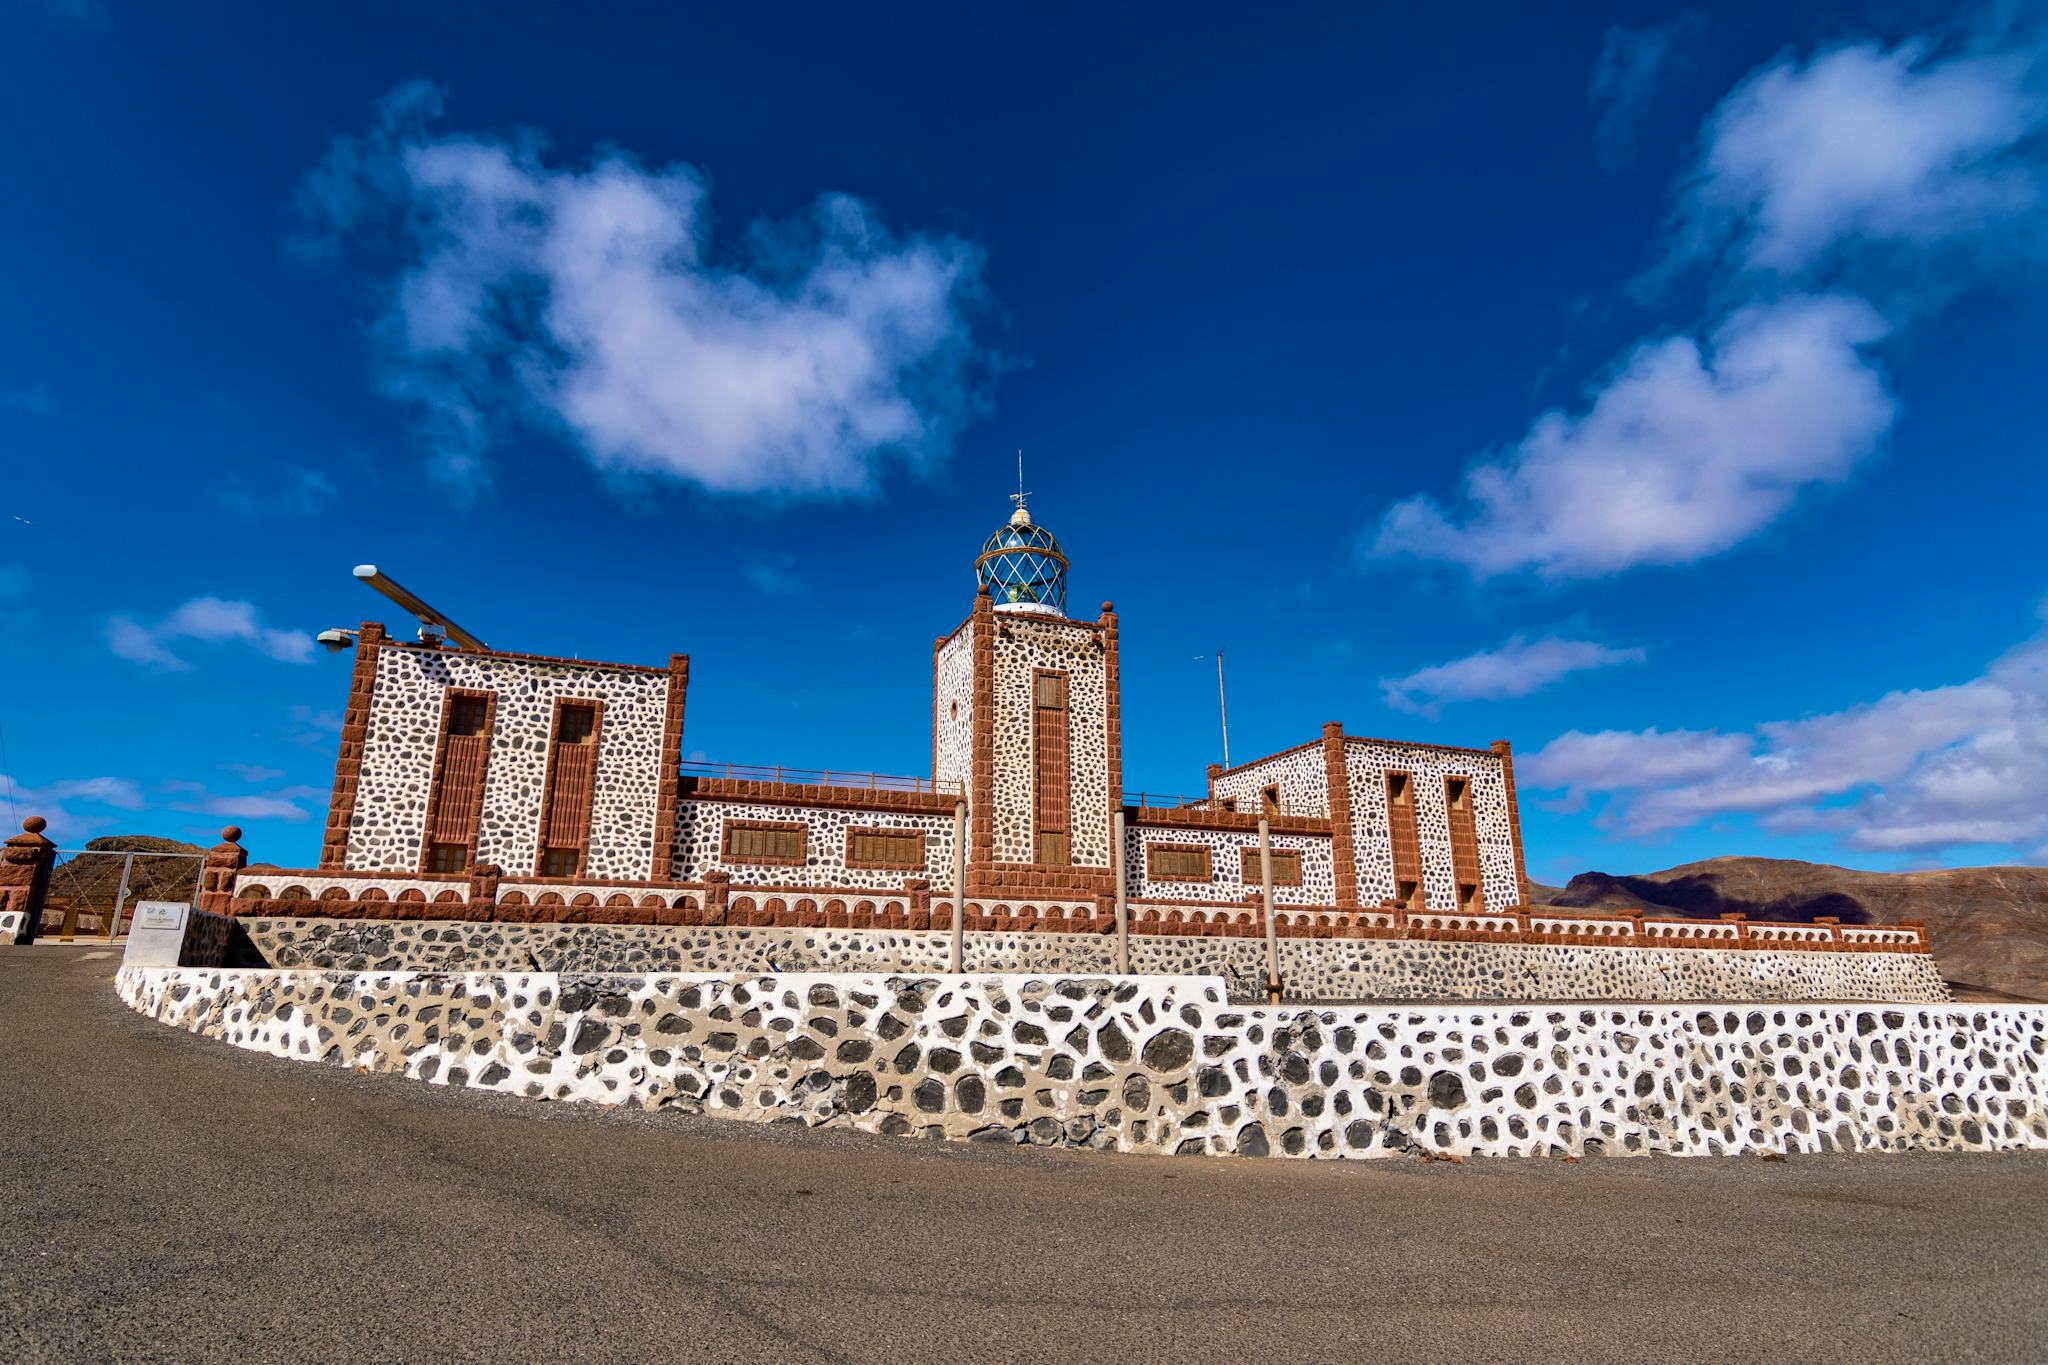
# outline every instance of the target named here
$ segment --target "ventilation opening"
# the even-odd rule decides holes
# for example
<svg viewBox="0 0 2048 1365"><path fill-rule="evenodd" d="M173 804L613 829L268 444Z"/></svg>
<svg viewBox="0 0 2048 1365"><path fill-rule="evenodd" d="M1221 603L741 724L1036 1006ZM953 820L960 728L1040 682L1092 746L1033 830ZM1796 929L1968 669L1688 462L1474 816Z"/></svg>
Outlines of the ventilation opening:
<svg viewBox="0 0 2048 1365"><path fill-rule="evenodd" d="M1473 912L1478 909L1479 886L1472 883L1459 883L1458 888L1458 907L1460 911Z"/></svg>
<svg viewBox="0 0 2048 1365"><path fill-rule="evenodd" d="M1397 882L1396 901L1403 906L1410 908L1420 908L1419 883L1412 880L1402 880Z"/></svg>
<svg viewBox="0 0 2048 1365"><path fill-rule="evenodd" d="M1276 783L1265 786L1261 791L1261 805L1262 813L1268 817L1278 815L1280 811L1280 786Z"/></svg>
<svg viewBox="0 0 2048 1365"><path fill-rule="evenodd" d="M1468 781L1464 778L1452 777L1446 779L1446 798L1448 806L1455 810L1464 810L1467 806Z"/></svg>
<svg viewBox="0 0 2048 1365"><path fill-rule="evenodd" d="M1409 799L1409 774L1396 772L1387 774L1386 783L1389 803L1393 805L1406 805Z"/></svg>

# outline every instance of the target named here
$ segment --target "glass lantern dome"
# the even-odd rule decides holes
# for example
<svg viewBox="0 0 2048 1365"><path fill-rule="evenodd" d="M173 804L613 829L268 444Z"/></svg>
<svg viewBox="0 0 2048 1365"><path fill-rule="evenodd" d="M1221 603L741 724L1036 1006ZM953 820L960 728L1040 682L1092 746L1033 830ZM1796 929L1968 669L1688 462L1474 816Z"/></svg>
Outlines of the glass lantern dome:
<svg viewBox="0 0 2048 1365"><path fill-rule="evenodd" d="M1008 522L986 540L976 563L977 585L988 589L996 609L1065 616L1067 560L1057 539L1046 529L1034 524L1022 500Z"/></svg>

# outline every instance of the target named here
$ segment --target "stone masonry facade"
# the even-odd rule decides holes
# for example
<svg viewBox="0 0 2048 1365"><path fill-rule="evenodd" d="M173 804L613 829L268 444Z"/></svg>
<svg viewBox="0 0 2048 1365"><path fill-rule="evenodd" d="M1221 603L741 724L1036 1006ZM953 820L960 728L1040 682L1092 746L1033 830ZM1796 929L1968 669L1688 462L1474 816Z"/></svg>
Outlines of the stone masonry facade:
<svg viewBox="0 0 2048 1365"><path fill-rule="evenodd" d="M1555 939L1637 947L1695 932L1600 916L1540 916L1528 905L1509 745L1467 748L1359 738L1328 722L1317 740L1225 770L1211 765L1200 796L1160 801L1124 793L1118 619L1110 602L1091 620L1065 615L1065 555L1021 507L976 563L981 585L966 619L932 645L931 775L895 778L683 762L690 657L673 654L666 666L615 664L394 641L374 622L360 629L320 869L262 869L231 900L238 914L265 914L273 900L312 900L328 918L420 918L426 905L461 904L464 919L684 923L885 929L938 928L962 896L975 931L1129 927L1153 935L1261 937L1267 916L1258 850L1262 823L1273 855L1272 917L1282 932L1366 939L1539 943ZM1698 931L1736 948L1925 952L1925 936L1911 930L1854 940L1832 928L1721 925ZM1002 570L1011 555L1030 573Z"/></svg>

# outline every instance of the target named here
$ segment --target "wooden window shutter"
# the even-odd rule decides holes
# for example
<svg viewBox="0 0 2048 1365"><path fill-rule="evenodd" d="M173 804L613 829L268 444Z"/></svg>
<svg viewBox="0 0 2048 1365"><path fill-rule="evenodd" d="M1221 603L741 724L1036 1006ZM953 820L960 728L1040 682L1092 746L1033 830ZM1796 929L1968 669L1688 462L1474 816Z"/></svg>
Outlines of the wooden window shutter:
<svg viewBox="0 0 2048 1365"><path fill-rule="evenodd" d="M543 875L573 875L581 870L589 849L596 772L600 749L601 702L596 700L558 699L555 705L541 804L536 869ZM558 867L574 862L570 873L547 873L550 864Z"/></svg>
<svg viewBox="0 0 2048 1365"><path fill-rule="evenodd" d="M495 708L495 693L451 688L445 694L433 773L430 784L425 838L421 852L422 871L459 860L462 871L474 858L482 810Z"/></svg>

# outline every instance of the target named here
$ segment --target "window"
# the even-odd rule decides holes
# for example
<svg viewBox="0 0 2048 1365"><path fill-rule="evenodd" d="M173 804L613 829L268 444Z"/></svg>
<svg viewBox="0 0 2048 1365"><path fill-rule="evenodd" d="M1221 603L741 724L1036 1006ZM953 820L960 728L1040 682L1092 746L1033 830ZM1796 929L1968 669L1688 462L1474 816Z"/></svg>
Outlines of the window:
<svg viewBox="0 0 2048 1365"><path fill-rule="evenodd" d="M578 850L572 849L553 848L545 851L541 865L541 875L549 877L571 877L577 875L580 869L581 856Z"/></svg>
<svg viewBox="0 0 2048 1365"><path fill-rule="evenodd" d="M1067 674L1040 669L1034 673L1033 758L1034 860L1041 865L1069 866L1070 740Z"/></svg>
<svg viewBox="0 0 2048 1365"><path fill-rule="evenodd" d="M564 744L587 744L594 740L596 729L596 711L594 707L583 705L563 705L559 710L556 742Z"/></svg>
<svg viewBox="0 0 2048 1365"><path fill-rule="evenodd" d="M1448 809L1457 810L1467 809L1468 780L1461 777L1448 777L1446 781L1446 803Z"/></svg>
<svg viewBox="0 0 2048 1365"><path fill-rule="evenodd" d="M800 824L742 821L726 821L723 833L723 859L730 862L780 864L803 864L806 860L806 828Z"/></svg>
<svg viewBox="0 0 2048 1365"><path fill-rule="evenodd" d="M1387 806L1390 869L1395 880L1397 901L1407 908L1422 908L1419 890L1422 875L1421 858L1416 806L1412 796L1412 775L1403 771L1387 771L1384 776Z"/></svg>
<svg viewBox="0 0 2048 1365"><path fill-rule="evenodd" d="M1228 797L1220 799L1218 803L1220 809L1230 812L1236 812L1238 809L1238 801L1236 797Z"/></svg>
<svg viewBox="0 0 2048 1365"><path fill-rule="evenodd" d="M1206 845L1165 844L1147 844L1147 863L1148 877L1153 880L1164 881L1207 882L1212 880L1210 850Z"/></svg>
<svg viewBox="0 0 2048 1365"><path fill-rule="evenodd" d="M434 843L429 846L429 851L427 871L435 873L459 873L466 870L469 860L469 850L466 845L450 843Z"/></svg>
<svg viewBox="0 0 2048 1365"><path fill-rule="evenodd" d="M449 735L470 736L484 734L488 716L488 701L486 697L468 694L460 694L451 697L448 706L448 731Z"/></svg>
<svg viewBox="0 0 2048 1365"><path fill-rule="evenodd" d="M1262 814L1268 817L1280 815L1281 805L1281 790L1278 783L1266 785L1261 791L1261 806Z"/></svg>
<svg viewBox="0 0 2048 1365"><path fill-rule="evenodd" d="M1409 799L1409 774L1402 772L1391 772L1386 775L1386 783L1389 805L1406 805Z"/></svg>
<svg viewBox="0 0 2048 1365"><path fill-rule="evenodd" d="M1464 912L1478 912L1484 908L1479 896L1479 886L1471 883L1459 883L1458 888L1458 909Z"/></svg>
<svg viewBox="0 0 2048 1365"><path fill-rule="evenodd" d="M848 867L909 869L922 868L924 860L924 833L917 830L866 828L855 827L848 830L847 863Z"/></svg>
<svg viewBox="0 0 2048 1365"><path fill-rule="evenodd" d="M1423 908L1418 896L1419 884L1416 880L1398 880L1395 900L1403 907L1419 909Z"/></svg>
<svg viewBox="0 0 2048 1365"><path fill-rule="evenodd" d="M1299 886L1303 884L1301 851L1289 849L1271 849L1270 855L1273 883L1277 886ZM1259 850L1255 847L1242 847L1241 852L1241 879L1248 887L1261 884Z"/></svg>

